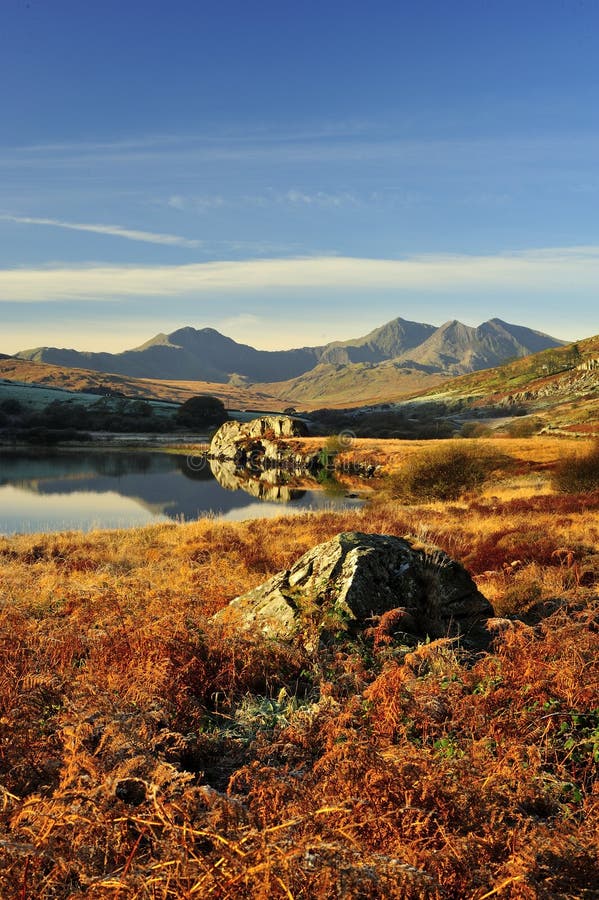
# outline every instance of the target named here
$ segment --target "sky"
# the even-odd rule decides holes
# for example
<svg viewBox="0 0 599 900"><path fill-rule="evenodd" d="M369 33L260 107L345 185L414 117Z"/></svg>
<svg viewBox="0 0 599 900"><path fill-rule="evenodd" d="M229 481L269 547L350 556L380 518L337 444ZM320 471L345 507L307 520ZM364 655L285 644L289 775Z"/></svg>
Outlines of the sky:
<svg viewBox="0 0 599 900"><path fill-rule="evenodd" d="M151 0L1 0L0 17L0 353L46 345L116 352L182 326L214 327L237 340L268 350L357 337L397 316L438 325L454 317L472 326L494 316L572 340L599 332L599 0Z"/></svg>

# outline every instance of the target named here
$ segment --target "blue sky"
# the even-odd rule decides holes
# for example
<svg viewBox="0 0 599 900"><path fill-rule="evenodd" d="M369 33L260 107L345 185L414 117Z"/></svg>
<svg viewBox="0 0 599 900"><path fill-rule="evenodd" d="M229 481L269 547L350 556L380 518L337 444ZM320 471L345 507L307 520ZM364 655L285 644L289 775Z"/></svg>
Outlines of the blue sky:
<svg viewBox="0 0 599 900"><path fill-rule="evenodd" d="M212 326L258 347L289 347L357 336L396 316L439 324L455 317L473 325L493 315L571 339L599 332L599 58L599 4L593 0L372 0L301 0L169 0L3 0L0 16L0 78L3 114L0 138L0 351L9 352L43 344L118 351L181 325Z"/></svg>

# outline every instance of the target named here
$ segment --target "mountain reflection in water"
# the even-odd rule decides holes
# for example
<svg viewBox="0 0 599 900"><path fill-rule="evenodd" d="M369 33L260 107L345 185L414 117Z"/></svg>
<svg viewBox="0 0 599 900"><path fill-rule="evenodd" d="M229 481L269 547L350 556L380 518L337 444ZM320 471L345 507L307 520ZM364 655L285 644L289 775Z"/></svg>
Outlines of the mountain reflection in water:
<svg viewBox="0 0 599 900"><path fill-rule="evenodd" d="M305 488L278 483L286 477L272 471L262 472L260 478L241 477L233 468L200 457L161 453L100 450L4 451L0 452L0 533L47 531L138 526L158 522L193 520L203 515L212 514L228 519L267 517L319 508L348 508L360 505L360 500L316 489L315 482Z"/></svg>

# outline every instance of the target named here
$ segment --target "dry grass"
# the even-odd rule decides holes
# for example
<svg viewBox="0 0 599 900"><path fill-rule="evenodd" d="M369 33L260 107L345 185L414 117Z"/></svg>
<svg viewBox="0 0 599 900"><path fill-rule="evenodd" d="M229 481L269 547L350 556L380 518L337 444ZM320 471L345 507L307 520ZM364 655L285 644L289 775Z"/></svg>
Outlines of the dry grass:
<svg viewBox="0 0 599 900"><path fill-rule="evenodd" d="M116 375L82 369L57 366L45 363L11 358L0 360L0 378L20 382L37 384L77 392L93 391L100 387L122 392L128 397L135 397L182 402L194 396L207 393L217 397L230 406L245 408L255 407L282 410L289 402L252 387L246 388L225 384L200 381L174 381Z"/></svg>
<svg viewBox="0 0 599 900"><path fill-rule="evenodd" d="M599 439L595 439L590 448L586 447L574 456L570 455L559 463L554 474L554 484L557 489L566 492L585 492L599 490Z"/></svg>
<svg viewBox="0 0 599 900"><path fill-rule="evenodd" d="M339 368L334 365L322 364L298 377L284 381L254 384L254 388L287 401L303 409L318 409L324 406L333 409L343 409L349 406L359 406L375 405L382 402L397 402L436 386L442 386L447 379L443 374L428 374L415 370L409 370L392 362L382 364L356 363Z"/></svg>
<svg viewBox="0 0 599 900"><path fill-rule="evenodd" d="M365 510L231 524L211 520L127 531L0 538L0 896L17 900L188 898L473 898L592 898L597 884L599 717L599 493L583 495L553 494L512 499L471 495L456 503L403 506L382 500ZM349 529L413 535L433 541L466 564L500 615L520 614L530 623L505 622L491 653L465 659L443 639L413 651L368 639L311 653L215 630L206 618L234 597L290 563L313 544ZM534 605L558 597L567 602L539 624ZM541 466L555 462L551 441L531 448ZM533 441L512 444L523 457Z"/></svg>
<svg viewBox="0 0 599 900"><path fill-rule="evenodd" d="M573 440L561 437L536 436L532 438L468 438L460 439L459 443L465 447L479 448L483 454L500 453L512 459L522 473L531 472L540 473L552 470L565 456L582 452L593 445L593 440ZM386 473L398 472L406 461L432 447L445 445L447 441L413 440L385 440L365 438L350 438L350 445L347 451L339 457L340 462L373 462L384 467ZM301 439L301 443L307 450L315 449L321 439L315 438Z"/></svg>

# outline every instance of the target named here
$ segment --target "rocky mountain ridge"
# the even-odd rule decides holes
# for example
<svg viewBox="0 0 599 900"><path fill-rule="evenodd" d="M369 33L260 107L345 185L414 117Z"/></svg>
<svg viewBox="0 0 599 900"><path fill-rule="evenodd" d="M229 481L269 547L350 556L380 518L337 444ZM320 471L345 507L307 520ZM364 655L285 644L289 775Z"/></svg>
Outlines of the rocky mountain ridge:
<svg viewBox="0 0 599 900"><path fill-rule="evenodd" d="M136 348L115 354L42 347L18 352L16 358L133 377L207 381L224 384L236 379L251 383L273 384L307 375L319 365L348 366L364 364L376 365L394 361L400 368L417 369L427 374L457 375L496 365L511 357L522 357L541 349L562 346L562 341L534 330L492 319L475 328L452 320L439 327L407 321L399 317L360 338L342 342L332 342L323 346L276 351L264 351L239 343L211 328L198 329L185 327L168 334L160 334Z"/></svg>

